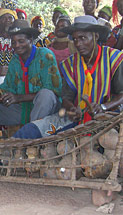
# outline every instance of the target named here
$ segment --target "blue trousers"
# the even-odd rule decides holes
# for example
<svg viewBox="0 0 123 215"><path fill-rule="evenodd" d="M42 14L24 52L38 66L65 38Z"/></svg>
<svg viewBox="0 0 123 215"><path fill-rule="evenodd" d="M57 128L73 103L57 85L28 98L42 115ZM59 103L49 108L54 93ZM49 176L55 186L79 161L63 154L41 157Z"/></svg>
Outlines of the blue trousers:
<svg viewBox="0 0 123 215"><path fill-rule="evenodd" d="M42 136L40 131L38 127L33 123L29 123L25 125L20 129L13 135L14 138L29 139L34 139L41 138ZM57 131L56 131L55 135L56 134L59 132L67 130L67 129L75 127L77 124L78 123L74 123L74 122L72 123Z"/></svg>

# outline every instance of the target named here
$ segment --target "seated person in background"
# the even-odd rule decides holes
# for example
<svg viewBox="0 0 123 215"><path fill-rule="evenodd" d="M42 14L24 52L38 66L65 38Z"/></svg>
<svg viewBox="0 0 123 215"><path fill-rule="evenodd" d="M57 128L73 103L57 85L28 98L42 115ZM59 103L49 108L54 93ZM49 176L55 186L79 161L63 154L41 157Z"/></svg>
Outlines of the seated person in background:
<svg viewBox="0 0 123 215"><path fill-rule="evenodd" d="M27 15L25 11L21 9L17 8L16 11L18 18L19 19L27 19Z"/></svg>
<svg viewBox="0 0 123 215"><path fill-rule="evenodd" d="M19 130L13 137L20 138L36 138L43 137L47 136L55 131L65 127L65 126L72 127L79 123L79 122L84 123L87 121L91 120L92 114L96 114L107 110L111 110L116 107L123 103L123 86L122 82L123 76L123 53L120 51L106 46L102 46L102 47L98 45L98 39L102 40L106 37L110 30L105 26L100 26L95 18L87 15L85 16L76 17L74 23L70 26L63 28L62 30L64 33L72 35L73 40L74 44L78 51L73 55L72 55L60 64L60 69L64 76L63 83L62 94L63 106L68 113L64 117L60 117L58 113L52 115L45 118L41 120L37 120L27 124ZM92 110L88 110L85 103L82 99L83 95L88 95L88 100L91 104ZM113 93L115 95L112 97Z"/></svg>
<svg viewBox="0 0 123 215"><path fill-rule="evenodd" d="M68 38L68 35L60 31L61 28L66 27L71 25L70 20L71 19L67 16L61 15L58 19L56 24L55 31L55 38L53 42L47 47L54 52L57 62L58 67L59 69L59 63L64 60L69 56L77 51L73 43L73 41Z"/></svg>
<svg viewBox="0 0 123 215"><path fill-rule="evenodd" d="M117 49L122 50L123 48L123 0L113 0L112 9L113 22L116 23L117 23L117 26L115 26L111 33L111 34L107 42L106 41L106 45ZM120 24L118 24L118 15L118 11L119 13L120 14L122 18Z"/></svg>
<svg viewBox="0 0 123 215"><path fill-rule="evenodd" d="M111 7L107 6L105 6L101 9L100 10L98 14L98 23L102 25L105 25L111 29L112 29L112 27L110 23L109 22L112 17L112 11Z"/></svg>
<svg viewBox="0 0 123 215"><path fill-rule="evenodd" d="M8 30L9 28L13 23L16 18L17 20L17 15L15 11L13 10L2 8L0 10L0 83L2 83L4 79L8 69L8 65L13 55L13 51L12 49L10 35L8 34Z"/></svg>
<svg viewBox="0 0 123 215"><path fill-rule="evenodd" d="M31 28L26 20L22 20L18 19L13 24L9 30L9 34L11 35L12 46L15 52L11 61L9 65L7 74L5 78L4 83L0 85L0 89L4 92L3 93L0 98L0 125L17 125L24 124L30 121L43 118L48 115L52 114L58 110L60 105L61 85L62 81L57 67L57 63L54 55L50 49L44 48L36 48L33 44L33 38L35 39L39 33L37 29Z"/></svg>
<svg viewBox="0 0 123 215"><path fill-rule="evenodd" d="M17 19L17 15L15 9L16 9L16 5L15 2L9 2L5 0L2 0L0 11L0 84L3 83L5 77L8 70L8 65L13 55L13 48L12 50L10 35L8 34L8 30L10 26L11 26L15 19ZM5 126L0 126L0 130L5 128Z"/></svg>
<svg viewBox="0 0 123 215"><path fill-rule="evenodd" d="M42 16L36 16L32 18L31 21L31 27L37 29L39 31L39 35L38 36L33 42L34 45L36 45L36 47L47 47L47 46L49 43L48 37L47 39L43 34L43 29L45 26L45 22Z"/></svg>
<svg viewBox="0 0 123 215"><path fill-rule="evenodd" d="M55 9L53 11L52 21L54 26L56 26L57 18L58 20L59 16L63 15L68 16L68 12L67 14L66 9L65 11L62 7L59 6L55 7ZM48 38L50 42L50 43L54 40L55 36L54 32L50 32L47 37L48 37Z"/></svg>
<svg viewBox="0 0 123 215"><path fill-rule="evenodd" d="M98 18L102 18L108 21L110 21L112 17L112 8L109 6L107 5L105 6L99 10L98 14Z"/></svg>
<svg viewBox="0 0 123 215"><path fill-rule="evenodd" d="M95 12L99 5L100 0L83 0L82 2L82 6L84 9L85 16L86 15L90 15L96 18L97 19L96 15L95 17Z"/></svg>

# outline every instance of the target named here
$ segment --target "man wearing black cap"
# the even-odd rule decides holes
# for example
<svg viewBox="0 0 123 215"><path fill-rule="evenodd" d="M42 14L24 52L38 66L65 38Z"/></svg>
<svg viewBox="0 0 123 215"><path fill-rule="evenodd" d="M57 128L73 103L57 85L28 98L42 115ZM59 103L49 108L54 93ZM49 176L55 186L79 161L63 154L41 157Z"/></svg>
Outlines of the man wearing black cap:
<svg viewBox="0 0 123 215"><path fill-rule="evenodd" d="M35 29L31 28L26 20L16 20L13 24L9 30L11 37L12 46L15 52L15 54L10 62L7 74L3 84L0 85L0 89L2 90L2 94L0 98L1 103L0 106L0 125L13 125L24 124L30 121L43 118L48 115L52 114L58 110L60 104L59 100L61 91L61 78L57 67L57 63L54 54L49 50L45 48L37 49L33 44L33 39L40 33Z"/></svg>

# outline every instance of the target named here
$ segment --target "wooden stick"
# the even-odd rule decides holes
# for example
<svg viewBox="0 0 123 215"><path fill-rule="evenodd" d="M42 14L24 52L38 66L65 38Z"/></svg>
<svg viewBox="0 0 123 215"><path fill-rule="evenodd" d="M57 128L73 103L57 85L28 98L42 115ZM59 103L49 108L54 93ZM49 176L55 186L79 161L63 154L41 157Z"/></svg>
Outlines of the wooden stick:
<svg viewBox="0 0 123 215"><path fill-rule="evenodd" d="M65 108L61 108L59 111L59 115L60 117L64 117L66 115L74 116L77 114L71 111L67 111ZM86 103L88 107L90 112L93 113L92 107L89 101L88 100L89 96L88 98L88 95L84 95L83 97L82 95L82 100Z"/></svg>
<svg viewBox="0 0 123 215"><path fill-rule="evenodd" d="M88 95L83 95L82 97L82 101L83 99L84 101L87 105L87 107L88 107L90 112L93 113L92 107L90 102L88 100L89 96L88 98Z"/></svg>
<svg viewBox="0 0 123 215"><path fill-rule="evenodd" d="M76 113L71 111L67 111L65 108L61 108L59 111L59 115L60 117L64 117L65 115L74 116L76 115Z"/></svg>
<svg viewBox="0 0 123 215"><path fill-rule="evenodd" d="M112 170L110 174L106 180L106 181L111 180L112 180L116 181L117 179L119 165L122 151L123 147L123 123L121 123L120 126L119 140L115 150L115 154L113 160L114 160L113 162L113 166Z"/></svg>
<svg viewBox="0 0 123 215"><path fill-rule="evenodd" d="M72 165L75 166L76 166L76 152L73 152L72 155ZM74 168L73 167L72 172L71 180L76 180L76 168Z"/></svg>
<svg viewBox="0 0 123 215"><path fill-rule="evenodd" d="M79 181L63 180L47 179L39 178L41 179L34 178L20 177L16 177L8 176L10 177L1 176L0 179L0 181L7 182L19 183L26 184L38 184L43 185L60 186L60 187L62 186L64 187L85 188L105 190L118 191L118 192L121 191L121 186L120 184L116 182L113 184L105 184L105 180L99 180L99 182L96 180L89 180Z"/></svg>

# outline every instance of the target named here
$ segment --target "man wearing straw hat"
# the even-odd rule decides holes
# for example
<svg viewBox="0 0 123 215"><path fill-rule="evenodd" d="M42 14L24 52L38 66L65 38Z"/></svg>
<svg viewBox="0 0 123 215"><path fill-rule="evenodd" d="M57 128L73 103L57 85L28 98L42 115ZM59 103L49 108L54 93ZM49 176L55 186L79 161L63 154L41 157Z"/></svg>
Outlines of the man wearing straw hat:
<svg viewBox="0 0 123 215"><path fill-rule="evenodd" d="M30 121L38 119L43 118L48 115L52 114L58 110L60 104L61 82L61 78L57 67L57 63L54 54L48 49L44 48L38 49L33 45L33 41L39 34L38 30L31 28L26 20L21 20L19 19L14 21L13 25L9 28L9 33L11 37L12 46L15 52L15 54L12 59L9 65L8 71L3 84L0 85L0 89L2 90L2 94L0 98L0 124L8 126L9 125L15 125L24 124Z"/></svg>

